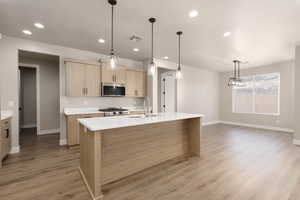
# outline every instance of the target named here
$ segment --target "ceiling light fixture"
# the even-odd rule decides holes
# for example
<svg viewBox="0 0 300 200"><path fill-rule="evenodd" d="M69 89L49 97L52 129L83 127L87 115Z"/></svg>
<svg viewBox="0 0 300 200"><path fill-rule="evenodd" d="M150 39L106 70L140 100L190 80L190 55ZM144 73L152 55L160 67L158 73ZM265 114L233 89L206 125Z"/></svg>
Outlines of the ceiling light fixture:
<svg viewBox="0 0 300 200"><path fill-rule="evenodd" d="M182 79L182 75L181 64L181 37L183 33L182 31L178 31L176 34L178 35L178 68L176 74L176 78L178 79Z"/></svg>
<svg viewBox="0 0 300 200"><path fill-rule="evenodd" d="M233 60L234 66L234 74L233 74L234 76L229 78L228 85L230 87L234 87L238 86L237 87L242 85L242 82L240 78L240 65L241 61L237 60Z"/></svg>
<svg viewBox="0 0 300 200"><path fill-rule="evenodd" d="M39 23L35 23L34 26L40 29L44 29L45 27L43 24Z"/></svg>
<svg viewBox="0 0 300 200"><path fill-rule="evenodd" d="M224 35L224 37L228 37L231 36L231 32L226 32L222 35Z"/></svg>
<svg viewBox="0 0 300 200"><path fill-rule="evenodd" d="M194 17L198 16L199 13L197 12L199 11L193 10L189 12L189 16L190 18L194 18Z"/></svg>
<svg viewBox="0 0 300 200"><path fill-rule="evenodd" d="M103 44L104 42L105 44L105 40L101 38L98 40L98 42Z"/></svg>
<svg viewBox="0 0 300 200"><path fill-rule="evenodd" d="M32 35L32 32L28 30L23 30L22 32L27 35Z"/></svg>
<svg viewBox="0 0 300 200"><path fill-rule="evenodd" d="M114 41L114 7L117 3L117 1L115 0L108 0L108 2L111 6L111 42L110 59L110 65L113 70L116 66L117 60L116 54L115 56Z"/></svg>
<svg viewBox="0 0 300 200"><path fill-rule="evenodd" d="M156 19L154 18L150 18L149 21L151 24L151 55L150 70L151 74L154 75L156 71L156 66L154 60L154 38L153 40L154 36L154 24L156 21Z"/></svg>
<svg viewBox="0 0 300 200"><path fill-rule="evenodd" d="M167 60L170 58L167 56L165 56L164 59Z"/></svg>
<svg viewBox="0 0 300 200"><path fill-rule="evenodd" d="M140 50L138 48L134 48L133 51L138 52Z"/></svg>

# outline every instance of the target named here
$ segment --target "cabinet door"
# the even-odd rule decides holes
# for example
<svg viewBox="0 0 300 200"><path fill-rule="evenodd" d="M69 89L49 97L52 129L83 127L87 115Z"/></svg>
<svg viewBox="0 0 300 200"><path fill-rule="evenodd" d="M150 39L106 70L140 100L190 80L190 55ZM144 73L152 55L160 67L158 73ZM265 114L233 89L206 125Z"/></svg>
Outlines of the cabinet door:
<svg viewBox="0 0 300 200"><path fill-rule="evenodd" d="M137 89L136 96L139 97L145 97L146 95L146 73L144 72L136 72L136 91Z"/></svg>
<svg viewBox="0 0 300 200"><path fill-rule="evenodd" d="M85 68L86 71L85 72L86 75L85 80L86 92L86 96L93 97L95 97L100 96L101 92L100 93L101 87L101 71L100 66L92 65L86 65Z"/></svg>
<svg viewBox="0 0 300 200"><path fill-rule="evenodd" d="M114 81L114 75L115 77L114 71L107 63L103 63L102 66L102 76L101 78L103 83L113 83Z"/></svg>
<svg viewBox="0 0 300 200"><path fill-rule="evenodd" d="M126 96L131 97L135 97L136 95L136 72L134 71L127 70L126 73Z"/></svg>
<svg viewBox="0 0 300 200"><path fill-rule="evenodd" d="M67 83L67 96L85 96L85 66L84 64L69 62L67 62L66 65Z"/></svg>
<svg viewBox="0 0 300 200"><path fill-rule="evenodd" d="M119 84L125 84L126 82L126 71L125 67L118 66L116 70L115 71L115 82Z"/></svg>

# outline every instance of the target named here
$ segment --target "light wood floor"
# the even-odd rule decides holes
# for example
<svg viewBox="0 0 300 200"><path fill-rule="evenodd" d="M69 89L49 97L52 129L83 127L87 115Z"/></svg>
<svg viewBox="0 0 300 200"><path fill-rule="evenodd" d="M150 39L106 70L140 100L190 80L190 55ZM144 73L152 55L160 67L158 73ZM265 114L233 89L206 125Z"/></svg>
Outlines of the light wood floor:
<svg viewBox="0 0 300 200"><path fill-rule="evenodd" d="M292 135L284 133L221 125L217 125L204 128L202 151L202 157L178 162L172 165L156 167L125 180L126 184L118 184L114 187L104 192L105 200L222 200L300 200L300 148L292 145ZM4 163L4 168L0 170L0 200L89 200L90 198L77 169L79 162L79 148L58 147L58 135L49 135L36 138L30 134L22 139L23 148L21 154L10 156Z"/></svg>

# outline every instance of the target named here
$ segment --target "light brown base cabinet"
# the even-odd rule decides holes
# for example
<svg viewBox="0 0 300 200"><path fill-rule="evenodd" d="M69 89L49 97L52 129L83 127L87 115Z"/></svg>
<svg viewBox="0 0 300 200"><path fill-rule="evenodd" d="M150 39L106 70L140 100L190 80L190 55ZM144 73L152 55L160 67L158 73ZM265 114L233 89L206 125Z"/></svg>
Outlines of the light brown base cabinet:
<svg viewBox="0 0 300 200"><path fill-rule="evenodd" d="M77 145L80 143L79 134L79 124L78 119L83 118L103 117L104 117L104 114L100 114L102 113L98 114L91 114L73 115L65 115L66 119L67 137L67 144L68 146Z"/></svg>
<svg viewBox="0 0 300 200"><path fill-rule="evenodd" d="M103 199L103 195L102 188L110 184L152 167L179 157L184 157L188 158L193 156L200 157L200 151L201 129L202 125L201 118L194 118L189 119L142 125L111 129L93 132L80 125L80 172L91 196L93 200Z"/></svg>
<svg viewBox="0 0 300 200"><path fill-rule="evenodd" d="M11 118L10 118L0 121L0 156L0 169L2 166L2 162L5 157L9 154L11 147Z"/></svg>

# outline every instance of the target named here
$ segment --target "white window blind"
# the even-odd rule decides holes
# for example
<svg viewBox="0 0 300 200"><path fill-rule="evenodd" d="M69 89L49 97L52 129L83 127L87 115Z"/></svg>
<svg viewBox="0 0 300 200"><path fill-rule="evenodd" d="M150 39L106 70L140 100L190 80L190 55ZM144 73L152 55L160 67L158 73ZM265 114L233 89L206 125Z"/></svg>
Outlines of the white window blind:
<svg viewBox="0 0 300 200"><path fill-rule="evenodd" d="M242 81L242 85L238 87L233 87L232 92L232 104L233 112L238 113L246 113L261 114L280 115L280 73L272 73L270 74L263 74L244 77L241 77Z"/></svg>

